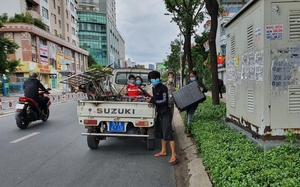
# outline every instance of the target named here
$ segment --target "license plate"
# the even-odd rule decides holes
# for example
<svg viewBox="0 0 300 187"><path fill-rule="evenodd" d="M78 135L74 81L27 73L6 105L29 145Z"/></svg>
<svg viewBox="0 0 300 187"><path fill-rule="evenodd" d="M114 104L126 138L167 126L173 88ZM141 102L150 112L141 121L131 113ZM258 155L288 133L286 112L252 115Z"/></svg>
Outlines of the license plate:
<svg viewBox="0 0 300 187"><path fill-rule="evenodd" d="M124 122L109 122L109 131L112 132L125 132L125 126Z"/></svg>
<svg viewBox="0 0 300 187"><path fill-rule="evenodd" d="M20 103L16 104L16 107L14 108L19 109L23 109L24 108L24 104L18 104Z"/></svg>

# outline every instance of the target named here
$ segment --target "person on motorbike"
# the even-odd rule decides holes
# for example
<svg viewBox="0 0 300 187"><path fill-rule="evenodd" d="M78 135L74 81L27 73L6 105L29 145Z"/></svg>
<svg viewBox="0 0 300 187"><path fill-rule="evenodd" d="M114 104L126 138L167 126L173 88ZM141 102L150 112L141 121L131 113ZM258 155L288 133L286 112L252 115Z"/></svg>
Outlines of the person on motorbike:
<svg viewBox="0 0 300 187"><path fill-rule="evenodd" d="M41 84L40 80L37 79L38 74L35 72L31 72L29 73L29 77L24 83L24 93L25 97L30 98L34 100L38 103L39 107L40 108L42 117L45 117L45 110L47 110L47 99L39 96L39 89L40 89L45 92L45 93L50 94L48 90Z"/></svg>

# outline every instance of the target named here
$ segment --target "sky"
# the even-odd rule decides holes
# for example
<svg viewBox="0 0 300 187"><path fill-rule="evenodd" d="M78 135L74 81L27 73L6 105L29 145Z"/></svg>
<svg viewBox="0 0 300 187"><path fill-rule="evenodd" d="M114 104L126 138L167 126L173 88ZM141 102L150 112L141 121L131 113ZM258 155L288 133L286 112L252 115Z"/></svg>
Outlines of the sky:
<svg viewBox="0 0 300 187"><path fill-rule="evenodd" d="M164 13L168 13L163 0L116 0L116 15L117 27L125 41L125 55L126 59L130 58L130 60L138 64L145 63L153 63L162 62L170 52L170 43L179 37L179 29L175 22L170 22L172 17L164 15Z"/></svg>

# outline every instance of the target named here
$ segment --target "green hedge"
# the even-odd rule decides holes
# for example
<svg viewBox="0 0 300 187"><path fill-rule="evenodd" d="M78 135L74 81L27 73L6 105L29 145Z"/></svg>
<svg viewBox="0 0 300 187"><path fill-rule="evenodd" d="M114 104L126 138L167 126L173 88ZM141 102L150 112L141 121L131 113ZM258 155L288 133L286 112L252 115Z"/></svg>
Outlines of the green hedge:
<svg viewBox="0 0 300 187"><path fill-rule="evenodd" d="M215 187L221 187L292 187L300 186L300 147L288 145L281 146L266 152L263 152L241 133L237 133L220 122L220 119L225 117L226 107L225 102L218 106L213 106L210 96L204 103L200 104L195 114L194 122L192 122L190 128L198 146L198 151L202 154L203 162Z"/></svg>

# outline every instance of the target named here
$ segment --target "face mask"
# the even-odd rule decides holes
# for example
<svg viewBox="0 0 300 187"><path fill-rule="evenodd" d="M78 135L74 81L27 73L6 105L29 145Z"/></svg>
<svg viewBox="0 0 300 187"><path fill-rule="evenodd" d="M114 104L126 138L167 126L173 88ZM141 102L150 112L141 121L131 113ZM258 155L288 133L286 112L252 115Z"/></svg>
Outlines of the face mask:
<svg viewBox="0 0 300 187"><path fill-rule="evenodd" d="M141 85L141 80L137 80L136 83L136 84Z"/></svg>
<svg viewBox="0 0 300 187"><path fill-rule="evenodd" d="M193 77L189 79L192 81L195 81L196 79L197 78Z"/></svg>
<svg viewBox="0 0 300 187"><path fill-rule="evenodd" d="M130 80L130 83L135 83L135 80Z"/></svg>
<svg viewBox="0 0 300 187"><path fill-rule="evenodd" d="M157 77L157 79L151 79L151 83L154 85L156 85L160 83L160 81Z"/></svg>
<svg viewBox="0 0 300 187"><path fill-rule="evenodd" d="M168 80L169 82L173 82L173 78L169 78Z"/></svg>

